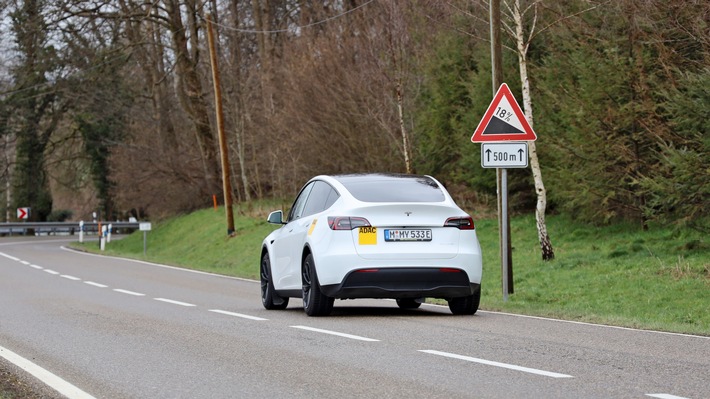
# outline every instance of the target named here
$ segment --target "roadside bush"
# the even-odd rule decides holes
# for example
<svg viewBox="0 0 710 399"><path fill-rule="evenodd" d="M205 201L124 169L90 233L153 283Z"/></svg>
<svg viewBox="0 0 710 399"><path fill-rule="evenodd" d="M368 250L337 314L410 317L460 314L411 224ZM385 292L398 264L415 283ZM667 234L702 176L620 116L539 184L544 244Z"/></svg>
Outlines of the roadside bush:
<svg viewBox="0 0 710 399"><path fill-rule="evenodd" d="M71 218L73 215L73 211L69 210L55 210L57 211L53 211L48 215L47 220L47 221L52 222L64 222Z"/></svg>

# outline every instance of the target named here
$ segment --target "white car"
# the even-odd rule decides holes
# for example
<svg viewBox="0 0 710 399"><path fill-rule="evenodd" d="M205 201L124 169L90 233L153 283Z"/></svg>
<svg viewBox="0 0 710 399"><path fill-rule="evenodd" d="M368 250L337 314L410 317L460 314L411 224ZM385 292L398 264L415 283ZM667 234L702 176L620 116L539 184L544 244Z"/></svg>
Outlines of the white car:
<svg viewBox="0 0 710 399"><path fill-rule="evenodd" d="M474 314L479 307L482 270L482 256L472 218L457 206L443 186L431 176L383 174L352 174L314 177L302 188L285 220L281 210L269 214L268 223L283 225L265 238L262 245L260 273L262 304L267 309L285 309L291 297L302 298L305 311L310 316L322 316L331 313L335 299L376 298L396 298L399 308L416 309L427 297L447 299L452 314Z"/></svg>

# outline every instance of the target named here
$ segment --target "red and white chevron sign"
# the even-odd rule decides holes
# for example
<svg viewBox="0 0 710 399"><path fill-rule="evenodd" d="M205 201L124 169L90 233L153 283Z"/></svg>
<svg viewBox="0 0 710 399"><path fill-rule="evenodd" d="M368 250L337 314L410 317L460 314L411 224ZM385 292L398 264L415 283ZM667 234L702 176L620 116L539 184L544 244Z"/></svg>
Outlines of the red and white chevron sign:
<svg viewBox="0 0 710 399"><path fill-rule="evenodd" d="M30 211L30 208L28 207L25 207L21 208L17 208L17 219L21 220L28 219Z"/></svg>

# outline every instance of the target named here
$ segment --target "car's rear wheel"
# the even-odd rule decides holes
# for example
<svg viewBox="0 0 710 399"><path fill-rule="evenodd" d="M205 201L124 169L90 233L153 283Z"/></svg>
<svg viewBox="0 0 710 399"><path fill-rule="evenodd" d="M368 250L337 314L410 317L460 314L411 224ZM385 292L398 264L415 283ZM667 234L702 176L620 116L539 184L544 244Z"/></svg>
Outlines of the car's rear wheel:
<svg viewBox="0 0 710 399"><path fill-rule="evenodd" d="M302 271L302 278L303 304L306 314L310 316L327 316L332 311L334 299L326 296L321 291L316 272L314 260L312 255L308 254L304 261Z"/></svg>
<svg viewBox="0 0 710 399"><path fill-rule="evenodd" d="M453 314L458 315L472 315L476 313L478 309L480 302L480 292L480 286L472 295L463 297L453 298L447 301L450 309Z"/></svg>
<svg viewBox="0 0 710 399"><path fill-rule="evenodd" d="M396 301L399 308L404 309L415 309L420 307L421 303L414 299L397 299Z"/></svg>
<svg viewBox="0 0 710 399"><path fill-rule="evenodd" d="M270 262L270 258L266 252L262 257L260 270L261 292L261 296L263 307L269 310L280 309L286 309L290 298L283 298L276 293L271 277Z"/></svg>

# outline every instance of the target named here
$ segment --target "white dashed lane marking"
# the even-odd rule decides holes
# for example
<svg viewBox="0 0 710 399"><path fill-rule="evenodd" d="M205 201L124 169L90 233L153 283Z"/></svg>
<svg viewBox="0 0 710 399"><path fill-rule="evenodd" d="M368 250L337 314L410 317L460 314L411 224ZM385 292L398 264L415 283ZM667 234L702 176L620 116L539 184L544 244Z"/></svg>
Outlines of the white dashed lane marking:
<svg viewBox="0 0 710 399"><path fill-rule="evenodd" d="M237 313L222 310L216 309L211 309L210 312L227 315L235 317L243 318L258 321L264 321L268 320L268 319Z"/></svg>
<svg viewBox="0 0 710 399"><path fill-rule="evenodd" d="M531 368L498 362L450 353L433 350L418 350L421 352L456 359L492 366L508 369L555 378L574 378L570 375L569 375L552 372Z"/></svg>
<svg viewBox="0 0 710 399"><path fill-rule="evenodd" d="M145 296L145 294L131 291L122 289L113 289L113 291L125 294L136 296Z"/></svg>
<svg viewBox="0 0 710 399"><path fill-rule="evenodd" d="M290 326L293 328L305 330L315 332L332 335L338 336L350 339L371 342L379 342L379 340L370 338L362 337L360 336L343 333L315 328L304 326Z"/></svg>
<svg viewBox="0 0 710 399"><path fill-rule="evenodd" d="M91 281L84 281L84 283L95 287L102 288L106 288L109 286L102 284Z"/></svg>
<svg viewBox="0 0 710 399"><path fill-rule="evenodd" d="M163 302L177 305L187 307L195 307L196 305L189 303L174 300L162 298L154 298L154 300Z"/></svg>

